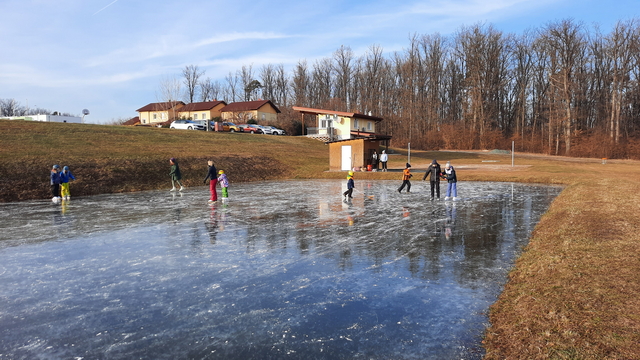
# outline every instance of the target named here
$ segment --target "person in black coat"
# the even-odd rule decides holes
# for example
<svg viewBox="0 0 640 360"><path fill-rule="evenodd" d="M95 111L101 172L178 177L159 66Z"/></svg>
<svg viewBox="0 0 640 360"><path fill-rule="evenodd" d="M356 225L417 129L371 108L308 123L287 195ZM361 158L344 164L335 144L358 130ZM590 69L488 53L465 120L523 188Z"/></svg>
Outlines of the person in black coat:
<svg viewBox="0 0 640 360"><path fill-rule="evenodd" d="M441 167L438 163L436 159L434 159L423 177L424 182L429 175L430 177L430 182L431 196L430 200L434 200L434 191L436 194L438 199L440 199L440 178L442 174Z"/></svg>
<svg viewBox="0 0 640 360"><path fill-rule="evenodd" d="M204 185L209 178L210 182L210 190L211 196L209 202L213 202L217 201L217 192L216 188L217 180L217 170L213 162L214 161L209 160L208 162L208 166L209 166L207 175L204 180Z"/></svg>

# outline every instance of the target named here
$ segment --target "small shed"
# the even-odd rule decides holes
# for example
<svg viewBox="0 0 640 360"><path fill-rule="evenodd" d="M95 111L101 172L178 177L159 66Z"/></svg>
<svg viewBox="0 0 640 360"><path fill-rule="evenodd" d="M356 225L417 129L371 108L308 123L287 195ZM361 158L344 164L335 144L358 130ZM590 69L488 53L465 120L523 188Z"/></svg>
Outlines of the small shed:
<svg viewBox="0 0 640 360"><path fill-rule="evenodd" d="M347 171L356 168L361 168L366 166L372 164L372 155L375 150L380 155L382 144L388 144L389 136L382 135L378 137L368 137L328 142L330 153L330 171Z"/></svg>

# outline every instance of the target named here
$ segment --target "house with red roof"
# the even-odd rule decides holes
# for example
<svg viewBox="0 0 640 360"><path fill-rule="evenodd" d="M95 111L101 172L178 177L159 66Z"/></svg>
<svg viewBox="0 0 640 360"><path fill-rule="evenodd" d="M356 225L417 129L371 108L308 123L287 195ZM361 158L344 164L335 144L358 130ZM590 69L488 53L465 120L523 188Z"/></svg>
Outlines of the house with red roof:
<svg viewBox="0 0 640 360"><path fill-rule="evenodd" d="M178 110L186 105L183 101L170 101L166 102L151 103L143 107L136 110L139 114L140 124L150 124L154 125L178 118Z"/></svg>
<svg viewBox="0 0 640 360"><path fill-rule="evenodd" d="M231 103L225 106L220 110L222 119L225 121L240 123L245 123L251 119L265 123L273 123L277 121L277 114L281 112L276 105L269 100L257 100L255 101L237 102Z"/></svg>
<svg viewBox="0 0 640 360"><path fill-rule="evenodd" d="M201 102L196 102L188 104L180 108L178 112L178 117L183 119L200 120L210 120L217 117L221 117L221 114L220 110L226 106L227 106L227 102L214 100L215 101Z"/></svg>

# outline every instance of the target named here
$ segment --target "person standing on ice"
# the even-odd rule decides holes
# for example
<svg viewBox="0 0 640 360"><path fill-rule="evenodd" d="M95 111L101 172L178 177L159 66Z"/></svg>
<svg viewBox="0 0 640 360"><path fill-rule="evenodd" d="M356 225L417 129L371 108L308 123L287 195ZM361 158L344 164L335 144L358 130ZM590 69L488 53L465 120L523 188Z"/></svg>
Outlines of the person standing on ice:
<svg viewBox="0 0 640 360"><path fill-rule="evenodd" d="M458 199L457 198L457 178L455 170L453 166L448 161L445 166L445 170L442 175L444 179L448 180L447 187L445 196L445 200L449 199L452 195L454 200Z"/></svg>
<svg viewBox="0 0 640 360"><path fill-rule="evenodd" d="M177 161L174 157L169 160L171 165L171 170L169 174L171 178L172 184L172 189L169 191L176 191L175 183L176 183L180 186L179 191L183 191L184 187L182 186L181 181L180 181L182 177L181 174Z"/></svg>
<svg viewBox="0 0 640 360"><path fill-rule="evenodd" d="M382 152L380 156L380 161L382 164L382 171L386 172L387 171L387 167L388 155L385 150L382 150Z"/></svg>
<svg viewBox="0 0 640 360"><path fill-rule="evenodd" d="M399 189L398 187L398 191L400 194L406 185L407 188L407 193L409 193L410 192L411 184L409 180L412 176L410 172L411 165L408 163L406 163L406 167L403 171L403 180L402 184Z"/></svg>
<svg viewBox="0 0 640 360"><path fill-rule="evenodd" d="M75 178L71 172L70 171L69 166L65 166L64 165L63 170L60 174L61 190L61 195L63 200L68 200L70 199L70 195L69 184L70 180L75 180Z"/></svg>
<svg viewBox="0 0 640 360"><path fill-rule="evenodd" d="M223 170L219 170L218 173L219 175L217 179L222 189L222 200L223 202L227 200L228 196L228 189L229 183L228 179Z"/></svg>
<svg viewBox="0 0 640 360"><path fill-rule="evenodd" d="M441 167L438 163L436 159L434 159L428 169L425 173L423 177L423 182L430 175L430 182L431 196L430 200L434 200L434 189L439 200L440 198L440 178L442 175Z"/></svg>
<svg viewBox="0 0 640 360"><path fill-rule="evenodd" d="M50 173L50 182L52 195L53 197L51 201L56 202L61 199L60 198L60 187L61 181L59 171L60 168L59 165L53 165L52 169Z"/></svg>
<svg viewBox="0 0 640 360"><path fill-rule="evenodd" d="M352 199L352 195L354 187L354 180L353 178L354 174L353 170L348 172L347 181L347 190L342 194L345 198L345 200L350 199Z"/></svg>
<svg viewBox="0 0 640 360"><path fill-rule="evenodd" d="M204 180L204 185L209 178L210 180L210 190L211 196L208 202L213 202L217 201L217 194L216 185L218 180L217 177L217 170L212 160L208 160L208 173Z"/></svg>

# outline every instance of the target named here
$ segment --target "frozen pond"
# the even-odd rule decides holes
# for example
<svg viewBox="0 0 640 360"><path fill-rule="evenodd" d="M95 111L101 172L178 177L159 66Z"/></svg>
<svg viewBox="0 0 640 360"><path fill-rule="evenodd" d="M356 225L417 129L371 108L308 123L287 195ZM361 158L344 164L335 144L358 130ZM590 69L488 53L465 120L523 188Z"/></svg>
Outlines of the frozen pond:
<svg viewBox="0 0 640 360"><path fill-rule="evenodd" d="M158 191L76 198L61 206L44 200L0 205L0 351L0 359L476 359L482 358L481 338L488 321L487 310L500 293L508 271L541 215L560 191L560 187L501 183L459 183L460 201L428 201L428 183L413 181L412 194L395 192L401 181L364 181L357 178L353 201L343 202L341 195L347 181L294 181L230 184L230 202L207 205L208 188L191 188L181 195Z"/></svg>

